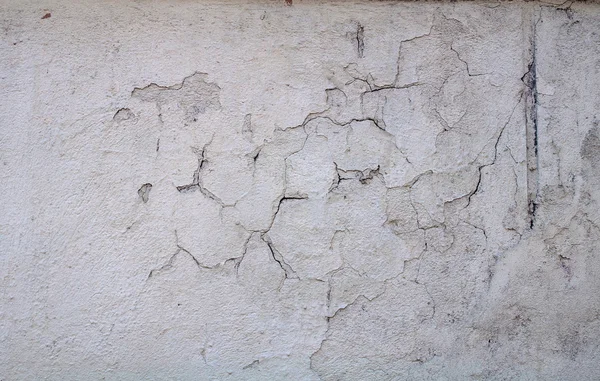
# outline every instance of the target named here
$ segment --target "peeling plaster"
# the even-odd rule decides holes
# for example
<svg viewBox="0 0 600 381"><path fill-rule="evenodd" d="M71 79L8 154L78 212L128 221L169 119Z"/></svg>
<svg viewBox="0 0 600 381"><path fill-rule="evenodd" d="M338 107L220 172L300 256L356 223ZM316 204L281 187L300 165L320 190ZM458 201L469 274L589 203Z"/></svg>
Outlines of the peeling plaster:
<svg viewBox="0 0 600 381"><path fill-rule="evenodd" d="M56 0L43 11L15 2L3 9L5 98L1 101L5 210L0 226L4 256L1 368L6 379L304 379L308 380L427 379L593 379L600 372L596 349L600 331L596 243L600 236L597 95L600 78L590 69L600 56L597 43L600 9L596 4L397 2L324 2L151 4L143 7L119 4L114 15L105 2L82 5ZM100 32L92 38L87 27L93 24ZM97 20L111 20L101 29Z"/></svg>

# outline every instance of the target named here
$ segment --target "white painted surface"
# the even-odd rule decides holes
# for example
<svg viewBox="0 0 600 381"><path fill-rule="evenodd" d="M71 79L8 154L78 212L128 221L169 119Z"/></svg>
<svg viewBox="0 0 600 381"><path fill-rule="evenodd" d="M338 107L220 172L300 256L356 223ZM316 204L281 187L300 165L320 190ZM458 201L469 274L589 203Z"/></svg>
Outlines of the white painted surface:
<svg viewBox="0 0 600 381"><path fill-rule="evenodd" d="M482 380L595 380L600 372L600 207L600 129L596 111L600 109L600 6L592 4L553 5L527 2L305 2L159 1L0 1L0 210L0 380Z"/></svg>

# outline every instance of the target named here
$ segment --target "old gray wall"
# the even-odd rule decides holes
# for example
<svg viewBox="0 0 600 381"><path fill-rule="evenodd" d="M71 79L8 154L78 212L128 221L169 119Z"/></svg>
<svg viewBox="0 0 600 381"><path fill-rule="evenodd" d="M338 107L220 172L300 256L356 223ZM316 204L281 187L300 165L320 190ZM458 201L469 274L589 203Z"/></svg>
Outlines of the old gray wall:
<svg viewBox="0 0 600 381"><path fill-rule="evenodd" d="M290 7L285 2L61 0L34 1L0 0L0 380L597 380L600 376L600 137L600 6L592 3L440 2L295 1Z"/></svg>

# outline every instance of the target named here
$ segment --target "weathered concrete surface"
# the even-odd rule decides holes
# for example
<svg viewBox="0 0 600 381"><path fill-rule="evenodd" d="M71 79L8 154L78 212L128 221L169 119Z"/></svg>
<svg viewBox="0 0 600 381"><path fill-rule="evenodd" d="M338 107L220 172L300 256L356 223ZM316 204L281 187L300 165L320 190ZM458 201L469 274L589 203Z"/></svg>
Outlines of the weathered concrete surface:
<svg viewBox="0 0 600 381"><path fill-rule="evenodd" d="M600 125L600 6L592 3L554 4L530 2L302 2L160 1L0 1L0 204L0 380L482 380L597 380L600 374Z"/></svg>

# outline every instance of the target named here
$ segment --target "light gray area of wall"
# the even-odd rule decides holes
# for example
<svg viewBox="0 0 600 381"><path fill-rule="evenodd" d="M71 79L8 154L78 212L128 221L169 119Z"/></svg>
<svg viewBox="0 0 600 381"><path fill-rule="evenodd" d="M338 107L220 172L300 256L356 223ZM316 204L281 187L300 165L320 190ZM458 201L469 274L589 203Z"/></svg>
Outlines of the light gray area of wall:
<svg viewBox="0 0 600 381"><path fill-rule="evenodd" d="M311 2L155 1L0 1L0 380L597 380L600 374L600 89L600 6L592 3L553 4L530 2Z"/></svg>

